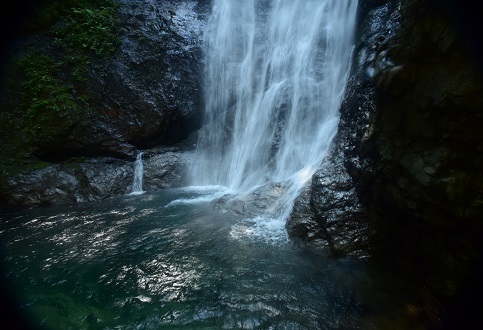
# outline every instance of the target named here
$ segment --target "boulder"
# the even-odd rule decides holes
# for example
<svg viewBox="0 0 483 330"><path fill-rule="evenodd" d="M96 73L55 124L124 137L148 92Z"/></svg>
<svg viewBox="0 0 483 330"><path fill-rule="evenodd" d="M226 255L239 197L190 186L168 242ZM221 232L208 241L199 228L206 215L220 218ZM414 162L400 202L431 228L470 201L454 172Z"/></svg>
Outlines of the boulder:
<svg viewBox="0 0 483 330"><path fill-rule="evenodd" d="M131 193L134 176L134 161L103 157L72 160L67 163L50 165L42 169L26 172L11 178L6 182L3 191L9 191L1 196L4 203L10 206L20 206L24 207L33 206L68 205L99 200ZM144 168L143 182L144 180L143 191L151 191L159 189L182 187L185 183L185 173L190 157L190 153L173 150L162 150L149 151L143 158Z"/></svg>

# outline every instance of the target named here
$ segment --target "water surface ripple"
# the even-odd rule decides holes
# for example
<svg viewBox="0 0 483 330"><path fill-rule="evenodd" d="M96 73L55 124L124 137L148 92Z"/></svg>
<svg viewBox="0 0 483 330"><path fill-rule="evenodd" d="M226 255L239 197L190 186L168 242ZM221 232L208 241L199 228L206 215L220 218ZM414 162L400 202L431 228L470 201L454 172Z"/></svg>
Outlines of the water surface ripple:
<svg viewBox="0 0 483 330"><path fill-rule="evenodd" d="M333 260L301 250L286 240L268 241L258 236L231 235L232 229L245 220L230 213L214 210L209 203L172 203L172 201L200 197L194 191L179 189L117 198L107 201L72 207L29 210L0 214L1 259L4 267L3 282L8 284L20 305L20 310L31 323L42 329L310 329L367 328L371 324L365 316L371 311L382 310L386 301L370 300L367 293L375 287L374 280L361 264L348 260Z"/></svg>

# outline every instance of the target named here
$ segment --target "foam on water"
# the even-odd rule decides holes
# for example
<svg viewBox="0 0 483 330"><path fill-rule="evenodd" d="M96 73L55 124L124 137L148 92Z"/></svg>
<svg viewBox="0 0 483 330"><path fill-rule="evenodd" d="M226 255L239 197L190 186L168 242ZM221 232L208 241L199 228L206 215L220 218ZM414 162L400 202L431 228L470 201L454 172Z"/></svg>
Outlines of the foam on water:
<svg viewBox="0 0 483 330"><path fill-rule="evenodd" d="M282 244L288 242L288 237L285 228L285 222L278 218L257 217L253 218L247 218L232 226L230 232L230 237L241 240L246 239L256 239L256 240L271 244Z"/></svg>
<svg viewBox="0 0 483 330"><path fill-rule="evenodd" d="M190 197L178 198L168 203L165 207L171 207L176 205L189 204L194 204L205 203L210 202L227 194L231 192L227 187L219 186L190 186L180 189L184 193L190 194Z"/></svg>

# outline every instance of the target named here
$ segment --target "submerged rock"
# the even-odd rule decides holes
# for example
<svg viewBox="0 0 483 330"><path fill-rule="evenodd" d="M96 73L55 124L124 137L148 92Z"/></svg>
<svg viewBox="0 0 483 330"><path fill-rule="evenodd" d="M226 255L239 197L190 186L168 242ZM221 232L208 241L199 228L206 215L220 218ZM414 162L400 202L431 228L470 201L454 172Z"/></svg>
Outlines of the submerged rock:
<svg viewBox="0 0 483 330"><path fill-rule="evenodd" d="M268 183L257 188L249 193L237 195L229 194L214 200L211 205L218 209L229 210L239 215L249 216L266 215L268 216L277 214L278 209L277 207L280 200L287 188L285 184L281 183Z"/></svg>

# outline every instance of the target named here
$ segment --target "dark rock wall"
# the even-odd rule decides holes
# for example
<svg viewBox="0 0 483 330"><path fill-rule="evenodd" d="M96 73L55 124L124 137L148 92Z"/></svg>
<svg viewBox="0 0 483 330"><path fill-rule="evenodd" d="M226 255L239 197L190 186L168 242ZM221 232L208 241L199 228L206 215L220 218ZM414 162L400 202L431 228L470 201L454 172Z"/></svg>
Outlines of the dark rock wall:
<svg viewBox="0 0 483 330"><path fill-rule="evenodd" d="M467 306L456 312L468 315L464 308L470 307L468 291L476 292L481 285L473 278L479 271L477 266L480 261L482 231L483 199L483 167L482 132L483 86L477 60L449 14L444 8L425 1L406 1L401 7L401 28L394 38L384 44L383 59L385 66L374 75L378 110L372 121L374 128L369 138L374 153L361 152L361 156L374 159L371 200L378 230L377 242L381 243L383 259L409 272L416 278L435 296L449 305ZM451 319L462 315L450 315Z"/></svg>
<svg viewBox="0 0 483 330"><path fill-rule="evenodd" d="M65 118L43 134L29 140L35 156L50 162L62 161L75 156L108 156L132 158L134 150L177 143L186 138L198 128L202 111L202 99L201 76L202 64L201 35L205 17L209 9L207 1L182 1L114 0L119 5L114 16L118 22L115 33L116 39L114 52L101 56L88 54L85 77L83 81L70 81L68 77L72 74L69 67L65 68L64 81L60 81L76 101L81 113L76 118ZM17 59L33 50L37 50L61 63L67 63L71 55L55 42L54 27L25 30L9 38L9 46L1 56L1 94L2 110L12 112L12 108L19 107L16 92L10 88L8 82L18 80L20 74L14 64ZM80 96L88 100L82 102Z"/></svg>
<svg viewBox="0 0 483 330"><path fill-rule="evenodd" d="M343 158L340 153L338 156L331 155L314 175L310 185L304 189L295 202L294 208L287 222L286 227L290 237L300 244L314 247L328 255L336 257L343 256L349 256L361 258L367 258L369 254L368 237L371 233L371 229L366 220L366 211L358 200L356 191L351 178L343 166Z"/></svg>
<svg viewBox="0 0 483 330"><path fill-rule="evenodd" d="M358 11L358 29L356 33L352 70L346 89L346 95L341 106L339 128L331 150L303 194L299 197L294 206L294 210L287 222L287 229L290 236L300 242L305 242L323 249L330 255L349 255L363 257L368 257L371 249L368 238L374 230L367 218L370 211L373 178L372 174L375 158L375 145L369 138L374 128L373 120L378 110L375 83L373 79L374 73L379 66L379 54L381 45L392 37L398 29L400 16L397 2L377 1L360 1Z"/></svg>
<svg viewBox="0 0 483 330"><path fill-rule="evenodd" d="M483 94L478 50L471 42L478 42L468 37L468 24L461 24L460 16L449 2L412 1L360 1L359 23L352 74L341 109L341 119L333 153L328 156L326 162L338 167L336 178L345 178L344 170L351 177L342 181L352 186L357 197L351 194L352 213L346 213L347 198L333 204L341 193L350 189L331 191L335 179L323 180L319 171L314 177L309 191L302 196L286 226L292 236L309 242L314 235L327 242L315 244L324 247L333 253L342 231L334 231L330 220L335 209L347 216L336 216L340 223L360 224L362 215L364 225L348 236L366 241L362 245L365 255L406 275L443 304L444 308L433 314L434 324L451 328L478 320L480 316L471 301L481 295L480 272L483 231L481 221L483 217L482 144L482 125ZM362 246L348 244L342 254L354 255ZM290 227L307 221L307 225ZM346 244L350 239L339 240Z"/></svg>
<svg viewBox="0 0 483 330"><path fill-rule="evenodd" d="M87 89L92 108L96 109L95 118L89 125L77 127L67 136L74 153L100 154L109 153L116 155L132 155L133 150L147 148L162 144L173 144L187 138L199 125L202 108L201 67L202 63L201 42L201 34L207 7L202 1L149 1L143 0L129 1L119 0L120 44L116 53L105 62L94 65L88 73ZM47 152L57 153L63 147L50 143Z"/></svg>
<svg viewBox="0 0 483 330"><path fill-rule="evenodd" d="M100 157L89 159L79 159L64 163L50 165L43 169L26 172L11 178L3 186L3 201L8 206L22 207L33 206L67 205L100 200L115 196L126 195L132 192L132 186L134 178L135 161L105 157ZM186 170L191 153L187 151L174 148L156 148L145 152L143 159L143 191L152 191L164 188L173 188L185 186Z"/></svg>
<svg viewBox="0 0 483 330"><path fill-rule="evenodd" d="M113 53L106 57L92 57L86 69L86 80L75 85L73 92L87 96L89 108L82 114L83 118L69 125L60 125L47 136L29 141L33 150L27 159L20 159L15 161L42 164L42 169L30 170L19 167L12 176L2 174L0 182L0 202L9 205L36 205L69 204L102 199L107 197L129 193L133 175L133 164L138 150L145 150L145 190L180 186L186 176L182 174L188 161L186 157L194 146L194 135L201 123L202 103L201 71L202 67L201 34L206 16L209 11L209 1L205 0L115 0L119 5L115 14L119 24L119 44ZM55 58L56 50L51 32L44 29L24 31L9 38L11 48L1 57L13 59L36 47ZM7 60L1 68L6 80L14 78L8 66L11 60ZM2 88L2 102L11 93L6 84ZM0 143L11 143L0 137ZM9 100L14 106L16 100Z"/></svg>
<svg viewBox="0 0 483 330"><path fill-rule="evenodd" d="M96 109L100 111L100 119L107 131L104 140L112 140L113 135L119 140L119 144L126 143L140 149L157 145L178 142L186 137L197 128L202 107L200 102L202 97L201 78L202 56L200 47L203 22L206 7L195 1L151 1L139 0L135 1L119 0L120 6L119 13L121 41L118 53L109 59L109 63L104 71L91 70L88 88Z"/></svg>

